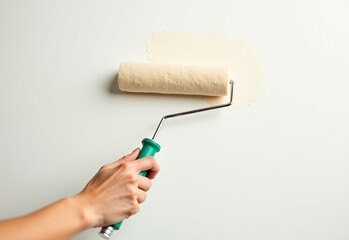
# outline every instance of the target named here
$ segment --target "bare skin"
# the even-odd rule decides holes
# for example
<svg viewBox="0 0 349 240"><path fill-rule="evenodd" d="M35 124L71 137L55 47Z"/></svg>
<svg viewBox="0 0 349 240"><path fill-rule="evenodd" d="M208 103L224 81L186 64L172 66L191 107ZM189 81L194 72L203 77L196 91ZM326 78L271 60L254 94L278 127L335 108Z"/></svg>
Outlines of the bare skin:
<svg viewBox="0 0 349 240"><path fill-rule="evenodd" d="M159 170L159 166L155 159L151 157L143 158L135 161L141 150L137 149L131 153L112 163L103 166L80 193L72 197L67 197L52 204L27 215L11 219L0 221L0 235L1 239L13 240L15 239L30 240L66 240L83 231L90 228L110 225L130 217L139 211L139 205L146 200L146 193L151 187L151 179L154 179ZM149 170L147 177L138 176L139 171Z"/></svg>

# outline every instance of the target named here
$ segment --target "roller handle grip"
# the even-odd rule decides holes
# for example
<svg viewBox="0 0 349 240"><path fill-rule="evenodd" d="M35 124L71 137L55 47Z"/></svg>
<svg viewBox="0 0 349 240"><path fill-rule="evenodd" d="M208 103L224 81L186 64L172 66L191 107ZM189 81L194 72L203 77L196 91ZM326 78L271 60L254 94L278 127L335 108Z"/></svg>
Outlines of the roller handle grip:
<svg viewBox="0 0 349 240"><path fill-rule="evenodd" d="M160 151L160 145L151 139L146 138L142 140L142 144L143 144L141 151L137 158L138 159L150 156L155 156L156 153ZM111 231L108 233L103 232L104 229L112 229L109 227L111 227L116 230L119 230L121 226L123 221L121 221L113 225L111 225L107 227L103 227L99 235L106 239L109 239L113 231ZM139 173L139 175L144 176L146 176L148 171L143 171Z"/></svg>

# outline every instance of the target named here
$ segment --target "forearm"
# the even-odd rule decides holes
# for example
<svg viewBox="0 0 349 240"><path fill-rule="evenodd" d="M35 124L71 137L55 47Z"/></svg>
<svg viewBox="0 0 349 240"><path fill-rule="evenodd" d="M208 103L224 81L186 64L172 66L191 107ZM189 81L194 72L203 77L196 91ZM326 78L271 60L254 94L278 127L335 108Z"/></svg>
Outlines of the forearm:
<svg viewBox="0 0 349 240"><path fill-rule="evenodd" d="M39 210L30 214L20 217L3 221L0 221L0 237L9 240L19 239L28 240L65 240L92 226L92 224L89 220L87 214L74 198L65 198Z"/></svg>

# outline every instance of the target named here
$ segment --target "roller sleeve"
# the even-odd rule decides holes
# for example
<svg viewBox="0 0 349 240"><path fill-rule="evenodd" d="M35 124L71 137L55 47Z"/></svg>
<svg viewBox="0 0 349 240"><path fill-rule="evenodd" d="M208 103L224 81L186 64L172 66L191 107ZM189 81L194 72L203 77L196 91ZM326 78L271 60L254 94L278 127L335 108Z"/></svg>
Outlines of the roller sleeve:
<svg viewBox="0 0 349 240"><path fill-rule="evenodd" d="M228 70L224 68L216 67L189 66L146 63L126 62L120 63L118 78L118 84L121 91L132 92L171 94L199 95L208 96L224 96L228 94L229 90L229 83Z"/></svg>

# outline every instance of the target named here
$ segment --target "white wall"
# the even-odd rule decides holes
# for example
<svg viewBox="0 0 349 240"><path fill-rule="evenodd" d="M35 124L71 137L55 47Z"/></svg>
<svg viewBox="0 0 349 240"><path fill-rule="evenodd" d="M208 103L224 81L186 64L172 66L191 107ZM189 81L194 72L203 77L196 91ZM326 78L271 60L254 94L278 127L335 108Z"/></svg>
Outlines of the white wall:
<svg viewBox="0 0 349 240"><path fill-rule="evenodd" d="M245 39L254 47L264 64L265 76L263 93L256 104L239 112L219 111L168 121L157 139L163 148L157 157L162 169L140 213L124 223L122 230L116 233L115 239L208 239L270 240L291 239L349 239L348 139L349 133L349 86L348 59L349 55L348 2L343 0L321 1L278 1L274 0L256 1L229 0L201 1L178 0L174 1L70 1L2 1L0 5L0 187L1 191L0 218L5 218L29 212L58 199L78 193L101 165L112 161L138 146L143 137L150 137L163 114L205 106L201 99L152 96L130 96L110 93L109 88L122 60L145 60L145 41L152 33L162 30L170 30L200 33L223 31L231 36ZM75 239L98 239L96 228L79 235Z"/></svg>

